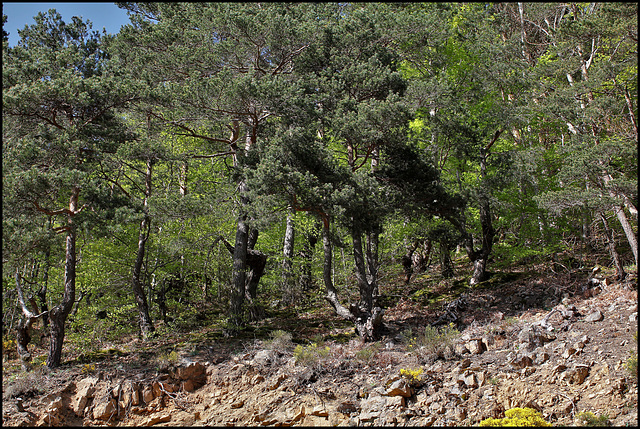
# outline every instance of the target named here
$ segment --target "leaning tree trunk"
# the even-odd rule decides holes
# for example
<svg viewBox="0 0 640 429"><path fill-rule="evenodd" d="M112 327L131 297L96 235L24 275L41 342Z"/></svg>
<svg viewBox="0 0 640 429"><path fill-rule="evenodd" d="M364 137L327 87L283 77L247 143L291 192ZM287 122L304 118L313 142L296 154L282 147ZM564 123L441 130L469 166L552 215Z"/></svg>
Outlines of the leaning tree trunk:
<svg viewBox="0 0 640 429"><path fill-rule="evenodd" d="M604 227L605 233L606 238L611 256L613 261L616 268L616 273L618 280L624 280L626 276L626 273L620 261L619 255L617 251L615 246L615 242L613 238L612 233L605 215L602 213L598 213Z"/></svg>
<svg viewBox="0 0 640 429"><path fill-rule="evenodd" d="M325 215L323 219L322 239L324 255L323 264L323 278L327 294L325 297L334 309L337 315L347 320L353 321L355 316L345 307L340 304L337 293L332 280L332 261L333 257L329 226L329 222Z"/></svg>
<svg viewBox="0 0 640 429"><path fill-rule="evenodd" d="M152 181L151 183L153 162L150 159L147 163L147 168L145 178L145 196L143 200L143 210L144 214L140 225L138 245L137 253L132 275L132 287L139 314L139 324L143 338L149 337L154 331L153 323L149 313L149 308L146 296L141 281L141 273L145 255L146 243L149 237L151 224L151 219L148 213L148 199L151 194Z"/></svg>
<svg viewBox="0 0 640 429"><path fill-rule="evenodd" d="M80 190L78 187L74 187L70 198L69 211L67 217L67 229L64 281L64 292L62 302L51 309L49 314L51 338L49 354L46 363L47 367L52 369L60 366L65 330L65 325L66 319L72 309L75 300L76 264L76 226L74 221L74 217L78 212L78 201Z"/></svg>

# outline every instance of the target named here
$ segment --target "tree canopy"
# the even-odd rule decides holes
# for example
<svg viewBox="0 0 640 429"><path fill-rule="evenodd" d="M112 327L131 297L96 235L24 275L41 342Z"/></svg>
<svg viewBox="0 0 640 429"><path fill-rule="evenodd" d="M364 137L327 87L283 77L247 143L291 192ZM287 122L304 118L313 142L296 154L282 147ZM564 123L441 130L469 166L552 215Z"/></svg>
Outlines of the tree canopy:
<svg viewBox="0 0 640 429"><path fill-rule="evenodd" d="M100 311L111 311L113 322L127 320L145 338L154 335L159 322L178 319L199 302L216 306L225 335L234 335L284 305L327 301L336 314L352 323L362 340L376 340L384 328L385 286L389 275L401 265L408 282L437 244L441 276L453 277L452 255L466 260L465 281L471 288L492 277L494 258L533 252L548 256L580 242L588 249L598 245L594 230L604 227L608 251L621 279L637 261L637 3L158 3L128 2L116 4L129 13L131 23L114 36L101 35L76 16L67 24L54 9L34 16L34 23L19 31L20 43L10 48L3 32L3 305L16 287L20 294L43 296L39 308L20 308L26 321L45 314L51 321L50 368L60 365L66 326L73 336Z"/></svg>

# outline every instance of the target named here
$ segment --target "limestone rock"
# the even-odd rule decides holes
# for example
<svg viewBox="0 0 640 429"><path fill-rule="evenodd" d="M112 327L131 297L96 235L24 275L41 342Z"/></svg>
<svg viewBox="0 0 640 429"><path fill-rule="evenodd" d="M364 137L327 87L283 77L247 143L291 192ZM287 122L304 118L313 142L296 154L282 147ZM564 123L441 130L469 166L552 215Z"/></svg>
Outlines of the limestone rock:
<svg viewBox="0 0 640 429"><path fill-rule="evenodd" d="M519 369L525 368L525 367L533 365L533 360L527 355L519 355L509 361L509 364L513 366L514 368Z"/></svg>
<svg viewBox="0 0 640 429"><path fill-rule="evenodd" d="M597 309L585 317L585 321L588 322L596 322L601 321L605 318L604 317L602 313L599 309Z"/></svg>
<svg viewBox="0 0 640 429"><path fill-rule="evenodd" d="M378 418L386 405L386 398L379 396L375 396L361 402L361 411L359 417L360 421L366 422L370 422Z"/></svg>
<svg viewBox="0 0 640 429"><path fill-rule="evenodd" d="M531 351L538 347L543 346L545 342L550 342L556 339L556 336L554 334L547 331L538 325L528 325L519 333L518 338L519 342L524 345L524 347L527 351Z"/></svg>
<svg viewBox="0 0 640 429"><path fill-rule="evenodd" d="M168 414L164 414L157 416L152 416L147 419L142 425L145 426L152 426L161 423L169 422L171 419L171 415L167 413Z"/></svg>
<svg viewBox="0 0 640 429"><path fill-rule="evenodd" d="M392 382L389 387L385 393L386 396L398 396L409 397L413 394L413 390L410 385L405 379L401 378Z"/></svg>
<svg viewBox="0 0 640 429"><path fill-rule="evenodd" d="M89 377L80 381L77 385L77 391L76 395L72 398L71 403L71 407L75 414L81 417L84 413L85 408L89 400L93 397L93 393L95 392L95 387L99 380L97 377Z"/></svg>
<svg viewBox="0 0 640 429"><path fill-rule="evenodd" d="M472 355L473 354L482 354L486 349L485 345L482 340L483 339L471 339L468 343L467 341L466 347Z"/></svg>
<svg viewBox="0 0 640 429"><path fill-rule="evenodd" d="M101 420L106 421L113 417L116 412L116 403L115 399L111 398L102 398L106 400L96 402L93 411L93 418Z"/></svg>

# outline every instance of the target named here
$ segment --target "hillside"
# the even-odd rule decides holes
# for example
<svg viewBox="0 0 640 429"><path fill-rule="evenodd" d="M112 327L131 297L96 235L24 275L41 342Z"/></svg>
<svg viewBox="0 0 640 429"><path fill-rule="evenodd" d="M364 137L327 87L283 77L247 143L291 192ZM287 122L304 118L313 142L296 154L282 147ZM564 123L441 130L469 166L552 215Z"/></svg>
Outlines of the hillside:
<svg viewBox="0 0 640 429"><path fill-rule="evenodd" d="M238 338L225 338L209 326L144 343L131 339L99 353L77 356L53 372L40 367L27 374L20 371L16 359L3 362L3 426L103 426L261 426L381 425L386 426L476 425L488 417L503 418L505 410L516 407L538 408L546 420L554 425L586 425L577 418L584 412L592 412L596 422L619 426L637 426L637 275L632 273L624 283L611 282L606 269L596 273L592 282L590 270L554 273L549 265L539 265L526 272L502 273L456 297L459 334L449 328L450 336L430 337L419 334L442 315L443 302L429 305L418 291L430 280L426 274L404 289L403 298L390 286L382 292L394 303L385 314L385 336L379 342L362 345L348 325L333 316L326 305L315 311L300 309L265 319ZM636 358L635 375L628 369L632 356ZM452 294L444 303L454 302Z"/></svg>

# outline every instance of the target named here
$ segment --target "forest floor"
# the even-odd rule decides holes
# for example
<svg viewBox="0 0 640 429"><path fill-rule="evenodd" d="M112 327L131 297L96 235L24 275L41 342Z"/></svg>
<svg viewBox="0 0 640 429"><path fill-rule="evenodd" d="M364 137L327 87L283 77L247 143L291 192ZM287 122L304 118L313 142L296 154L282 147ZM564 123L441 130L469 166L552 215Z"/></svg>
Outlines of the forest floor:
<svg viewBox="0 0 640 429"><path fill-rule="evenodd" d="M473 426L490 417L503 418L505 410L516 407L535 408L553 426L637 426L638 394L637 359L637 272L632 272L624 282L613 281L607 268L594 275L590 268L573 268L548 262L521 266L508 272L495 272L489 280L473 288L465 286L464 277L444 280L433 274L420 274L407 286L400 275L380 286L385 309L383 337L377 343L361 344L351 325L335 317L326 303L274 312L235 338L225 338L219 330L206 326L159 337L147 342L127 338L100 353L69 359L55 372L40 368L24 373L15 358L3 361L3 426L465 426ZM443 314L443 304L464 296L458 312L460 333L453 337L438 337L435 344L419 334ZM33 354L46 356L46 350L35 348ZM635 370L628 369L635 356ZM592 275L600 281L588 283Z"/></svg>

